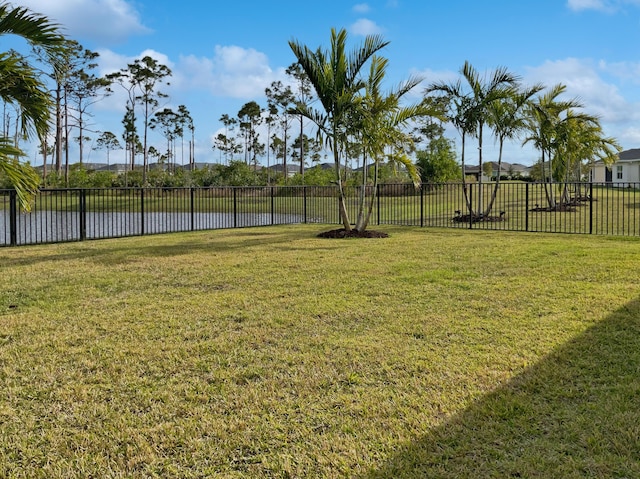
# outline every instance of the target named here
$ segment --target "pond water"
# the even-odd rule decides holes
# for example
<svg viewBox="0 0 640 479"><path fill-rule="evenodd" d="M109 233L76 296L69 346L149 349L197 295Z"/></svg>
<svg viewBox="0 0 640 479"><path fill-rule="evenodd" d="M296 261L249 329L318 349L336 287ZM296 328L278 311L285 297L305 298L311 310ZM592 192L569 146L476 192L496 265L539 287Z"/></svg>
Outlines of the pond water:
<svg viewBox="0 0 640 479"><path fill-rule="evenodd" d="M304 218L300 215L260 213L193 213L148 212L144 214L144 219L139 213L115 212L102 213L86 212L86 239L97 239L184 231L263 226L274 224L292 224L304 222ZM44 211L19 214L17 220L17 244L52 243L80 240L81 220L78 212ZM8 212L0 210L0 245L10 245L10 222Z"/></svg>

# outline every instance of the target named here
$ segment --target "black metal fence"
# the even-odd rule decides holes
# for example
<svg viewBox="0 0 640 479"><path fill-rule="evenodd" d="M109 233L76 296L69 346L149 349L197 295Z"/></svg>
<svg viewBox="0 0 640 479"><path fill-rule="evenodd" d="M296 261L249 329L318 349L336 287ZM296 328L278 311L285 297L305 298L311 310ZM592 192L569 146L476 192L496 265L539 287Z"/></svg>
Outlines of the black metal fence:
<svg viewBox="0 0 640 479"><path fill-rule="evenodd" d="M309 223L340 224L336 187L297 186L292 187L140 188L100 189L61 189L41 190L30 212L20 211L14 190L0 190L0 246L6 246L73 241L175 232L283 224ZM445 184L424 184L419 190L408 184L387 184L378 186L373 206L371 224L385 224L540 232L640 236L640 183L610 184L581 183L561 184L527 183L502 183L497 190L492 182L485 185L449 183ZM357 213L357 191L351 191L347 206L352 219Z"/></svg>

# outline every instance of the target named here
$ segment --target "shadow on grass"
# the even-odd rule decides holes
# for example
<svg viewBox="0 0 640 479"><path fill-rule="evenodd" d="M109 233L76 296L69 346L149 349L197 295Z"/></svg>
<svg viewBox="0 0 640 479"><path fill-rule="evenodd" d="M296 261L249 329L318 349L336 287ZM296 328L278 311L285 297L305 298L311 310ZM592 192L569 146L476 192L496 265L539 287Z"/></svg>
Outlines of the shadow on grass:
<svg viewBox="0 0 640 479"><path fill-rule="evenodd" d="M63 261L79 259L92 259L98 262L112 264L124 262L137 257L170 257L202 252L224 252L264 245L271 245L275 248L285 247L298 239L315 238L317 232L305 230L297 230L294 225L289 231L277 231L255 228L228 230L213 230L192 232L170 233L132 237L99 239L48 245L30 245L15 247L23 250L26 254L15 255L7 254L3 261L4 266L16 266L36 264L48 261ZM32 248L46 246L53 249L42 254L34 254ZM14 248L8 248L0 251L13 252ZM142 243L135 240L145 238Z"/></svg>
<svg viewBox="0 0 640 479"><path fill-rule="evenodd" d="M416 441L400 448L380 469L371 471L361 477L369 479L388 478L505 478L513 477L576 478L635 478L640 477L640 300L634 300L495 391L489 394Z"/></svg>

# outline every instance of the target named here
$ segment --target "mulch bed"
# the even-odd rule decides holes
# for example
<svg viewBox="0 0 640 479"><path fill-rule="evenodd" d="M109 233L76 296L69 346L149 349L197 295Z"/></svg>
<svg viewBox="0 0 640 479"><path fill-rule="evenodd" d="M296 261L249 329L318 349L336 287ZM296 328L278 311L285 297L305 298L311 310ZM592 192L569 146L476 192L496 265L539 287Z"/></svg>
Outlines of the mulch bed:
<svg viewBox="0 0 640 479"><path fill-rule="evenodd" d="M528 211L535 212L576 212L576 206L582 206L578 204L559 204L554 207L538 207L532 208Z"/></svg>
<svg viewBox="0 0 640 479"><path fill-rule="evenodd" d="M343 228L323 232L318 234L317 237L322 238L386 238L390 236L386 233L382 232L373 230L358 231L354 229L347 231Z"/></svg>
<svg viewBox="0 0 640 479"><path fill-rule="evenodd" d="M498 216L484 215L472 215L467 214L465 215L457 215L452 218L452 221L458 223L467 223L490 222L499 222L506 221L504 214Z"/></svg>

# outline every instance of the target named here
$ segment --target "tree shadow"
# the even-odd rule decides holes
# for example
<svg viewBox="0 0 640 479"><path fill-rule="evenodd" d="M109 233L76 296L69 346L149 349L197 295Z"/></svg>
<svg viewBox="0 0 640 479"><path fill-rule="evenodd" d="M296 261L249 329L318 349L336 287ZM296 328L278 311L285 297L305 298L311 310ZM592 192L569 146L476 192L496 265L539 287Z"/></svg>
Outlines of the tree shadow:
<svg viewBox="0 0 640 479"><path fill-rule="evenodd" d="M57 244L41 245L26 245L14 247L23 250L23 254L10 254L17 250L12 247L2 250L8 253L3 260L3 266L22 266L50 262L66 261L79 259L92 260L98 263L114 264L125 263L133 258L150 257L170 257L203 252L228 252L267 244L276 247L291 245L297 239L314 238L316 233L300 231L294 228L286 232L260 231L256 228L228 230L215 230L192 232L153 234L146 235L147 242L125 241L132 238L144 238L140 236L88 240L63 243L64 248L57 248ZM41 254L34 254L33 246L48 246L52 248ZM107 245L101 246L102 242L111 242L114 241L120 242L119 246ZM153 237L160 238L156 242ZM216 235L217 231L224 232Z"/></svg>
<svg viewBox="0 0 640 479"><path fill-rule="evenodd" d="M523 477L568 478L574 477L623 478L640 477L640 299L627 304L513 379L417 440L400 448L381 468L370 471L361 477L366 479L395 478L493 478Z"/></svg>

